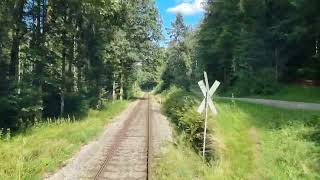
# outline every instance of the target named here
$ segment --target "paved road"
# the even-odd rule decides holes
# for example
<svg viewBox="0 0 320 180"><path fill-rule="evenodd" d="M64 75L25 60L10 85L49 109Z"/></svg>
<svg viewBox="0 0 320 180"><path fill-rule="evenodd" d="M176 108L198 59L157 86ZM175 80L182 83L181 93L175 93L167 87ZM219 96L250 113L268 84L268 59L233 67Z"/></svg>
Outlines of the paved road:
<svg viewBox="0 0 320 180"><path fill-rule="evenodd" d="M151 167L153 156L155 156L156 150L160 148L161 141L172 139L171 129L168 122L165 117L160 114L160 107L155 101L144 98L132 103L129 106L114 122L107 127L103 135L96 141L82 148L78 154L66 163L66 165L56 173L47 179L65 180L64 179L72 180L81 179L121 179L126 180L137 179L141 179L145 180L152 169ZM150 119L149 124L151 128L148 130L148 119Z"/></svg>
<svg viewBox="0 0 320 180"><path fill-rule="evenodd" d="M311 110L320 111L320 104L316 103L310 103L300 102L288 101L274 100L264 99L246 98L234 98L236 100L253 103L267 105L276 107L290 109L294 109ZM229 99L231 100L233 98L224 97L216 97L219 99Z"/></svg>

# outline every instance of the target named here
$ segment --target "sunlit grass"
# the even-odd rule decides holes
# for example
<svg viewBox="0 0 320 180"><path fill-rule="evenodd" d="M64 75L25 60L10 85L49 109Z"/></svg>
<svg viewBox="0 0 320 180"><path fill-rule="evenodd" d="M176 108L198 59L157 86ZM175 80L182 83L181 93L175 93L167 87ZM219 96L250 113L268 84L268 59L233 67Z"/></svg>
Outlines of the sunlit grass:
<svg viewBox="0 0 320 180"><path fill-rule="evenodd" d="M9 139L0 140L0 179L42 179L45 173L55 171L63 162L71 157L76 152L80 149L80 147L88 142L94 137L103 131L105 124L111 120L127 106L127 101L118 101L113 104L108 103L103 111L90 110L87 117L80 120L75 121L69 118L63 119L53 122L40 123L25 133L17 135Z"/></svg>
<svg viewBox="0 0 320 180"><path fill-rule="evenodd" d="M217 104L220 114L216 117L210 117L209 123L209 127L212 133L208 136L215 142L212 145L215 150L215 159L209 165L204 166L202 159L197 153L178 136L178 140L176 145L169 145L158 162L155 174L156 179L320 179L320 112L316 112L295 110L285 110L259 105L255 105L239 102L219 101Z"/></svg>

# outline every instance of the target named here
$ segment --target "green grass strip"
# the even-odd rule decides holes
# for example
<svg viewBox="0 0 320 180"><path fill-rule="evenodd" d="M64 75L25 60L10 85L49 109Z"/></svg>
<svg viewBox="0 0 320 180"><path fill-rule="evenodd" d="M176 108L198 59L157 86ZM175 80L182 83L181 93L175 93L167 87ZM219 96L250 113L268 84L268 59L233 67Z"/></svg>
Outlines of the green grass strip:
<svg viewBox="0 0 320 180"><path fill-rule="evenodd" d="M127 107L128 101L117 101L113 104L108 102L102 111L90 110L87 117L74 121L70 119L61 119L56 122L39 123L34 127L30 129L25 133L17 135L9 139L0 140L0 179L42 179L45 173L55 171L66 160L70 158L79 150L81 146L87 143L102 132L106 124Z"/></svg>
<svg viewBox="0 0 320 180"><path fill-rule="evenodd" d="M219 113L216 117L210 116L209 121L209 137L213 141L210 145L214 150L214 159L210 165L204 164L200 155L196 153L189 143L182 137L183 133L178 133L177 142L173 145L168 145L162 156L157 163L157 169L154 175L155 179L244 179L320 179L320 112L297 110L289 110L240 102L234 102L223 100L216 102ZM191 117L188 113L188 119L197 117Z"/></svg>

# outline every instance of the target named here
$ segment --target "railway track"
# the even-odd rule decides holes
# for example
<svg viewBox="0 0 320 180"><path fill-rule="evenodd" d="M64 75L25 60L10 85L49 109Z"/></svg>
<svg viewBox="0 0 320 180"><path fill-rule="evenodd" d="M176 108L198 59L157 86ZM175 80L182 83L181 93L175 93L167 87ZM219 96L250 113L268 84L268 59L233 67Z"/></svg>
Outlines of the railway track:
<svg viewBox="0 0 320 180"><path fill-rule="evenodd" d="M151 163L155 157L157 158L156 154L160 153L161 145L164 141L172 142L172 133L170 124L160 112L160 105L146 95L141 99L130 103L128 107L107 126L102 134L97 139L82 147L81 150L65 163L62 168L53 174L44 177L45 180L59 180L63 179L68 180L83 180L102 179L117 180L121 179L126 180L140 180L151 179Z"/></svg>
<svg viewBox="0 0 320 180"><path fill-rule="evenodd" d="M113 142L106 149L99 167L96 167L96 172L94 176L94 180L107 179L124 179L128 180L133 179L150 179L150 174L151 165L150 161L151 145L151 127L152 127L150 119L150 104L149 95L145 95L139 102L130 113L124 124L117 133Z"/></svg>

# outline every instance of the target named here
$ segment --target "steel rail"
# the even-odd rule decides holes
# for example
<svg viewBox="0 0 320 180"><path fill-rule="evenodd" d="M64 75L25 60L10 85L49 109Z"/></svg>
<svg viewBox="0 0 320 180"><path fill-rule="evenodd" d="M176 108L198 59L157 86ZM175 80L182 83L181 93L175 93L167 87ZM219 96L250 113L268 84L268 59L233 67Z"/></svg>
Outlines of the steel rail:
<svg viewBox="0 0 320 180"><path fill-rule="evenodd" d="M108 151L104 160L98 171L93 179L97 180L101 177L101 173L102 173L109 162L115 154L119 147L122 142L126 137L126 133L129 129L132 123L132 119L138 118L137 117L139 113L137 113L138 110L144 102L144 100L140 100L138 103L130 113L124 123L124 125L116 135L115 140ZM151 132L150 127L151 129L150 122L150 109L149 95L148 93L147 100L147 111L146 126L147 130L146 135L146 141L147 165L147 174L146 179L150 179L149 176L149 172L150 172L149 168L151 164L149 159L150 151L149 152L151 138L150 134Z"/></svg>

